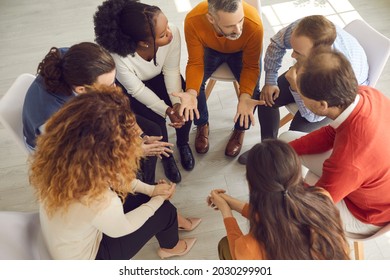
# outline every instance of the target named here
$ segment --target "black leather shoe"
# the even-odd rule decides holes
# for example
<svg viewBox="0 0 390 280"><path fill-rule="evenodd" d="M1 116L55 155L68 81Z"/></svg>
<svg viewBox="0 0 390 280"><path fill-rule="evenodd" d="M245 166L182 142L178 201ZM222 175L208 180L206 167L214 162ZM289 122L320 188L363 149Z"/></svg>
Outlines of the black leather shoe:
<svg viewBox="0 0 390 280"><path fill-rule="evenodd" d="M186 144L182 146L178 146L179 151L181 159L181 163L183 167L185 170L190 171L194 168L195 164L195 160L192 153L190 146L187 144Z"/></svg>
<svg viewBox="0 0 390 280"><path fill-rule="evenodd" d="M166 157L162 159L162 162L164 169L165 176L169 179L169 181L176 183L179 183L181 180L181 175L179 170L176 164L175 160L173 156L169 156L171 157Z"/></svg>

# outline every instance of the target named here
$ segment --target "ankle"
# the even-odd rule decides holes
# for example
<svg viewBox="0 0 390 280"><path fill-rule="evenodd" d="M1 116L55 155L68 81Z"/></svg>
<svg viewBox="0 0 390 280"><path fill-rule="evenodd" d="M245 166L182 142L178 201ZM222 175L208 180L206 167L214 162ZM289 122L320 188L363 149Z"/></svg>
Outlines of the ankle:
<svg viewBox="0 0 390 280"><path fill-rule="evenodd" d="M160 248L164 251L171 253L176 253L176 254L184 252L187 248L187 245L185 241L183 240L179 240L177 244L175 245L176 246L170 249L166 248Z"/></svg>

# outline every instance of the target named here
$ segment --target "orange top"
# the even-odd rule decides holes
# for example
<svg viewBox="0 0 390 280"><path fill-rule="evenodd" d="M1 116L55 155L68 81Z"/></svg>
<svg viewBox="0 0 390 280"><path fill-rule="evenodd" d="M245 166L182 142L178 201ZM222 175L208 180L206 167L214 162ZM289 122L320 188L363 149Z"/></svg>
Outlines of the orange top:
<svg viewBox="0 0 390 280"><path fill-rule="evenodd" d="M224 219L224 223L226 228L228 241L230 250L233 260L262 260L266 259L266 253L263 245L258 243L255 239L251 234L244 235L238 225L237 220L233 217L229 217ZM249 204L245 204L241 214L248 219L249 216Z"/></svg>
<svg viewBox="0 0 390 280"><path fill-rule="evenodd" d="M267 259L265 248L263 243L258 243L251 233L244 235L238 225L237 220L233 217L229 217L224 219L225 228L226 228L230 252L232 256L233 260L263 260ZM249 205L250 204L246 203L242 211L241 215L248 219L249 217ZM330 194L326 190L322 189L320 192L326 195L331 199Z"/></svg>
<svg viewBox="0 0 390 280"><path fill-rule="evenodd" d="M204 48L206 47L224 53L233 53L243 51L243 65L240 77L240 93L247 93L252 95L260 73L260 57L262 52L263 32L263 26L257 10L252 6L243 2L244 15L243 32L239 39L235 40L230 40L216 33L213 26L208 20L206 16L208 12L208 3L205 1L200 3L191 11L186 15L184 29L188 52L188 62L186 70L186 88L195 90L199 93L204 74Z"/></svg>

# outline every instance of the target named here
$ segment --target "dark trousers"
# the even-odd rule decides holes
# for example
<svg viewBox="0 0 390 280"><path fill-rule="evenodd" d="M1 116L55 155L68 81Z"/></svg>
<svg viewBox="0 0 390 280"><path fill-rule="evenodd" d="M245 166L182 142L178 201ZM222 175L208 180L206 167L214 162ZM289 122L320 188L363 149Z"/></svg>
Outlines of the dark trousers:
<svg viewBox="0 0 390 280"><path fill-rule="evenodd" d="M170 249L177 245L179 240L178 231L177 210L169 201L165 201L161 207L156 211L154 215L147 220L139 229L130 234L116 238L112 238L104 234L99 246L99 249L96 258L98 260L128 260L135 256L144 245L155 235L161 248L166 248ZM138 194L134 195L129 195L126 199L124 206L124 212L126 213L136 208L150 200L150 197L143 194Z"/></svg>
<svg viewBox="0 0 390 280"><path fill-rule="evenodd" d="M132 110L138 115L142 116L151 121L155 123L160 127L163 137L162 141L168 142L168 134L166 124L166 119L145 106L145 105L129 95ZM166 89L164 78L162 73L150 80L144 82L147 87L151 90L168 105L172 107L172 104ZM180 129L176 129L177 141L177 146L181 146L187 144L189 140L189 130L190 132L192 121L187 121ZM185 83L183 78L181 76L182 82L182 88L186 89L185 88Z"/></svg>
<svg viewBox="0 0 390 280"><path fill-rule="evenodd" d="M204 75L202 83L200 89L198 97L198 109L200 114L200 118L194 120L194 125L202 125L208 122L209 117L205 92L205 88L206 82L210 77L215 70L222 64L226 62L234 75L237 81L239 81L242 68L242 52L232 53L221 53L209 48L204 48ZM259 82L260 74L252 96L253 99L259 100L260 93L259 86ZM235 124L235 129L240 130L245 130L245 127L240 127L240 117Z"/></svg>
<svg viewBox="0 0 390 280"><path fill-rule="evenodd" d="M262 140L269 138L277 139L278 133L280 120L280 116L279 107L281 107L291 103L296 103L290 91L289 87L289 83L285 77L286 72L278 78L278 85L280 90L279 97L274 101L275 103L273 107L265 106L258 106L258 116L260 125L261 137ZM328 117L323 120L318 122L308 122L305 118L301 116L299 110L295 115L288 130L291 130L305 132L310 132L315 130L330 123L331 121Z"/></svg>
<svg viewBox="0 0 390 280"><path fill-rule="evenodd" d="M150 156L141 160L140 169L137 174L137 178L143 182L150 184L155 184L155 173L157 161L157 156ZM153 136L161 136L161 130L159 126L153 122L137 114L136 116L137 123L142 130L146 135Z"/></svg>

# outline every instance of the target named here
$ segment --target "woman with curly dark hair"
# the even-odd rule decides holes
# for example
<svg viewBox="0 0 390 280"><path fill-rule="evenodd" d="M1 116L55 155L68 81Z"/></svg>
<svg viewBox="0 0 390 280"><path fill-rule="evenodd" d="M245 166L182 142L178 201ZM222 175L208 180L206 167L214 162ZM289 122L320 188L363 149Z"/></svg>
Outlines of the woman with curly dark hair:
<svg viewBox="0 0 390 280"><path fill-rule="evenodd" d="M220 259L260 259L287 260L292 259L327 260L349 259L349 247L345 237L339 212L327 192L322 188L305 186L303 180L300 159L292 148L286 143L279 140L269 139L257 144L250 150L246 167L246 175L249 187L249 204L238 200L228 195L221 189L213 190L208 198L209 205L221 211L227 232L227 237L223 238L218 246ZM232 213L233 209L250 220L249 234L243 235Z"/></svg>
<svg viewBox="0 0 390 280"><path fill-rule="evenodd" d="M160 182L156 185L147 185L135 179L140 159L143 153L135 118L130 109L129 101L119 88L103 86L96 88L91 88L88 93L74 98L68 102L48 120L44 133L37 138L37 146L31 160L30 181L36 190L40 204L40 217L43 234L53 259L130 259L155 235L161 248L157 252L161 258L184 255L190 250L195 242L195 238L179 239L177 213L176 209L169 201L175 190L175 183Z"/></svg>
<svg viewBox="0 0 390 280"><path fill-rule="evenodd" d="M135 0L108 0L99 6L94 16L96 42L109 51L113 56L117 69L116 78L129 95L133 111L156 123L160 126L164 141L168 141L168 134L166 124L166 116L171 120L170 126L176 128L177 140L177 146L180 154L182 167L186 170L194 169L195 161L191 149L188 143L191 121L186 121L180 113L180 100L178 96L182 97L185 84L180 72L180 62L181 42L179 30L175 26L168 24L167 18L158 7L140 3ZM173 182L181 182L181 175L172 155L162 159L166 177Z"/></svg>

